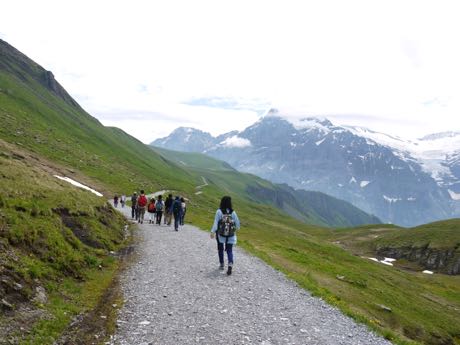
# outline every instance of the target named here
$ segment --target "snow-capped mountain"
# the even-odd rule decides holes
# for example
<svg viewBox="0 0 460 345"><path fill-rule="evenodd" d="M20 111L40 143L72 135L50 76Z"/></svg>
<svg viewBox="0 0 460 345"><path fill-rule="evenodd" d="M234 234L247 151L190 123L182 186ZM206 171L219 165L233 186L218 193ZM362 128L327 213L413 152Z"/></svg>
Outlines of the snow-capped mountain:
<svg viewBox="0 0 460 345"><path fill-rule="evenodd" d="M240 132L233 132L214 138L207 133L196 130L180 136L175 135L154 141L153 145L176 150L202 152L227 162L238 170L255 174L277 183L287 183L295 188L320 191L348 201L362 209L377 216L384 221L409 226L460 215L460 133L441 133L410 141L359 127L335 126L326 118L308 118L292 121L280 116L273 110L253 125ZM203 144L198 147L193 144L198 142Z"/></svg>
<svg viewBox="0 0 460 345"><path fill-rule="evenodd" d="M168 137L156 140L154 145L160 147L165 147L173 150L180 151L184 151L183 147L187 147L187 152L202 152L206 149L214 145L215 141L215 138L211 136L211 134L193 128L185 127L179 127L172 132Z"/></svg>

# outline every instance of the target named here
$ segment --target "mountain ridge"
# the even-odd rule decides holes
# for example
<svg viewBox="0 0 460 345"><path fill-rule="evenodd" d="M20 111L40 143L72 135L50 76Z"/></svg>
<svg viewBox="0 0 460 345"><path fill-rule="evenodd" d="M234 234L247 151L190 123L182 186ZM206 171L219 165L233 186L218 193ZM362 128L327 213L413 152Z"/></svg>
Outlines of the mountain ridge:
<svg viewBox="0 0 460 345"><path fill-rule="evenodd" d="M456 195L460 193L460 137L452 133L441 133L427 136L422 140L408 140L356 126L337 126L327 119L310 117L293 120L282 117L278 111L273 110L243 131L220 135L227 138L224 142L206 133L200 144L192 148L177 135L174 139L174 146L164 145L164 138L153 141L151 145L178 150L201 152L219 159L224 159L238 170L255 174L276 183L286 183L297 189L316 190L350 202L369 213L375 214L384 221L409 226L458 216L460 211ZM190 134L196 142L200 142L200 132L190 129Z"/></svg>

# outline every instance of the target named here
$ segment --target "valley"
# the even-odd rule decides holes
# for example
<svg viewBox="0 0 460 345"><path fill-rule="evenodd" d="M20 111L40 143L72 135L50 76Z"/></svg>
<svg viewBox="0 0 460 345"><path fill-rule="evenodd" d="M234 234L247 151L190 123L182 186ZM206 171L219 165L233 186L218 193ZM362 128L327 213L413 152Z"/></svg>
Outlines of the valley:
<svg viewBox="0 0 460 345"><path fill-rule="evenodd" d="M459 244L458 221L449 220L409 229L379 224L379 219L339 199L317 192L299 191L285 185L278 185L251 174L239 172L232 167L232 156L225 151L223 162L197 153L176 153L149 147L119 129L103 126L76 103L48 72L5 42L0 40L0 247L0 299L2 303L0 318L0 336L11 344L52 344L60 340L74 321L94 310L120 273L121 261L116 254L133 244L130 232L138 232L106 202L116 193L130 195L133 191L144 189L149 193L165 189L188 198L187 222L208 232L221 196L231 194L243 224L239 244L246 252L258 257L313 294L396 344L460 344L460 275L446 274L457 265ZM386 255L389 249L409 247L438 248L452 252L445 267L432 268L422 260L415 262L401 250L401 266L390 267L361 257ZM420 168L406 162L407 171L390 170L402 177L411 170L434 190L432 194L423 189L417 195L429 195L444 206L444 196ZM53 175L71 178L101 193L102 197L59 179ZM11 329L8 325L21 323L23 315L28 315L28 329ZM283 154L272 148L262 155L264 164L271 164L270 156ZM108 329L113 326L117 315L108 316ZM423 274L422 270L431 268L436 272L432 275ZM337 153L325 151L333 163ZM380 148L372 152L388 153L387 149ZM123 296L117 296L117 304L123 304ZM354 174L359 184L365 180ZM272 141L278 138L272 130ZM245 140L235 143L245 146Z"/></svg>

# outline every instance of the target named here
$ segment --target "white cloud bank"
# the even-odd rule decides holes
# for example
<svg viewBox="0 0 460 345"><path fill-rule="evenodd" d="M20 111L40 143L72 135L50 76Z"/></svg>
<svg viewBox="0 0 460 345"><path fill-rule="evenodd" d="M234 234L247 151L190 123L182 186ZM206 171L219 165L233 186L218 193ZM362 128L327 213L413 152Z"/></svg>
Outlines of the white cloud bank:
<svg viewBox="0 0 460 345"><path fill-rule="evenodd" d="M17 0L4 2L0 14L0 36L53 73L81 105L105 124L119 126L145 142L167 134L177 126L195 126L215 134L234 129L240 129L257 120L260 108L268 104L304 115L323 115L339 124L362 125L382 132L414 137L436 131L460 130L460 46L457 42L460 29L457 1L346 1L236 1L226 2L208 0L186 1L96 1ZM222 105L222 99L231 101Z"/></svg>

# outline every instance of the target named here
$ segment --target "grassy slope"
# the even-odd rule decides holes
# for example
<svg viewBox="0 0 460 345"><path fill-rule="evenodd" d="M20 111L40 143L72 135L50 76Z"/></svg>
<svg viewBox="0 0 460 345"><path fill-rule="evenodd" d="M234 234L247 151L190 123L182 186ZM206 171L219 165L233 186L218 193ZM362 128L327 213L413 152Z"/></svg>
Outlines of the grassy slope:
<svg viewBox="0 0 460 345"><path fill-rule="evenodd" d="M13 305L18 314L6 309L0 316L0 334L7 336L8 341L41 344L52 343L63 331L75 315L94 308L103 292L111 283L112 277L117 267L115 260L107 252L117 250L125 244L124 226L126 222L101 198L56 179L52 174L62 174L64 169L15 147L0 140L0 279L0 297ZM27 303L35 296L36 287L45 287L49 302L43 306L38 300L32 304ZM34 318L22 323L20 319L37 312L41 315L39 322L33 327ZM18 330L19 325L30 331L29 335ZM21 312L25 302L29 311Z"/></svg>
<svg viewBox="0 0 460 345"><path fill-rule="evenodd" d="M59 171L108 193L127 192L142 187L149 191L161 189L176 189L190 199L188 221L209 229L220 196L230 190L238 210L243 227L240 237L242 246L283 271L304 286L356 318L361 320L401 343L408 337L433 344L451 341L460 334L458 323L460 306L458 277L413 275L361 259L327 241L330 230L307 225L289 217L267 205L255 204L241 191L245 190L244 179L228 178L215 171L209 175L209 185L201 188L202 194L196 195L196 186L202 185L201 172L184 170L181 165L167 161L121 131L102 127L99 123L77 108L70 106L25 75L21 82L8 73L0 73L0 120L7 125L0 127L0 137L15 145L11 150L31 151L40 160L46 157L63 167ZM18 251L22 248L29 252L25 245L9 240L11 234L21 230L22 224L34 224L33 215L16 210L14 193L20 193L28 200L33 200L38 196L55 195L52 199L45 198L42 208L51 217L43 219L43 236L56 227L62 230L62 222L49 210L63 203L76 214L80 209L99 218L92 213L100 200L55 180L47 169L35 176L27 176L16 181L14 172L20 168L18 160L3 157L5 187L14 190L8 194L2 194L1 212L11 212L10 216L2 218L3 242L9 250ZM50 275L48 292L58 289L58 296L74 291L76 296L88 290L82 289L77 293L78 280L65 278L66 284L55 285ZM47 258L37 258L39 264L30 264L26 255L22 255L23 269L12 267L18 272L27 271L35 265L54 266ZM43 190L32 195L28 194L35 180L47 180ZM48 326L41 326L36 332L44 335L37 343L50 343ZM101 260L109 257L84 246L79 255L89 251L90 255ZM388 313L375 305L380 303L392 308L394 312ZM71 308L70 316L78 312L78 303ZM28 217L22 222L9 221L21 216ZM61 187L66 191L66 201L62 201ZM58 307L55 315L65 315ZM336 275L344 276L344 280L337 280ZM58 267L54 274L60 279Z"/></svg>

